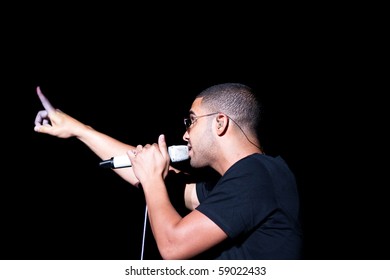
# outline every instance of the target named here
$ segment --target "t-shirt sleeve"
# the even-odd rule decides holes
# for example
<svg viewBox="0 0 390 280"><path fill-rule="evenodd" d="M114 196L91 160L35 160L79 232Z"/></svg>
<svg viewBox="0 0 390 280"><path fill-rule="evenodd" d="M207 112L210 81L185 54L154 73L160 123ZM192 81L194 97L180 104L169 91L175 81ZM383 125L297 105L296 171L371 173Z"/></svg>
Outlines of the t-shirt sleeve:
<svg viewBox="0 0 390 280"><path fill-rule="evenodd" d="M212 183L202 182L197 182L196 185L196 192L199 202L202 203L207 197L213 184Z"/></svg>

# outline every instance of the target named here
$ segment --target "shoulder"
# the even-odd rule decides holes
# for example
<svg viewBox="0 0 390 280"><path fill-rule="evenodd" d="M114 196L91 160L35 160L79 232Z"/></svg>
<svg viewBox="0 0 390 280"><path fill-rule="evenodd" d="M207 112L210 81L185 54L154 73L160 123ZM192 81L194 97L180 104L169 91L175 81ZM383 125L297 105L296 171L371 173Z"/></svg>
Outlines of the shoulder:
<svg viewBox="0 0 390 280"><path fill-rule="evenodd" d="M277 170L280 169L285 169L289 170L289 168L287 164L284 159L280 156L273 157L268 155L260 154L256 153L248 156L242 159L235 163L232 167L241 168L246 167L244 168L255 169L258 171L261 170L267 171L275 169Z"/></svg>

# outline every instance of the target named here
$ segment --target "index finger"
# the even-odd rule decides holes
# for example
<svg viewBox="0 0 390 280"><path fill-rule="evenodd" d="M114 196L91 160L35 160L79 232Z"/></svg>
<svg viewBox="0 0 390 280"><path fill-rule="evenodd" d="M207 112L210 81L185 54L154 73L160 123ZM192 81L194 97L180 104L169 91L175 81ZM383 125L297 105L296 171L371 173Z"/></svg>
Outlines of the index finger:
<svg viewBox="0 0 390 280"><path fill-rule="evenodd" d="M39 98L43 106L48 113L55 111L55 108L54 108L46 97L42 92L39 86L38 86L36 90Z"/></svg>

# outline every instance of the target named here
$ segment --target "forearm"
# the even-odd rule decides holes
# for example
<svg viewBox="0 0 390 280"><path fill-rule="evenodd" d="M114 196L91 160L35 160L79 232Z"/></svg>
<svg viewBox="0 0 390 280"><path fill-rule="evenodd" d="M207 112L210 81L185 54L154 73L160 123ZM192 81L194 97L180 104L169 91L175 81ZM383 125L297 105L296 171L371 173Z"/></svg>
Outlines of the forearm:
<svg viewBox="0 0 390 280"><path fill-rule="evenodd" d="M75 137L81 141L100 158L104 160L119 155L125 155L128 150L131 150L135 147L119 141L109 136L99 132L58 109L55 109L41 91L39 87L37 87L37 93L45 109L38 112L34 122L35 124L34 130L39 133L43 133L60 138L66 138ZM122 169L114 169L114 171L125 180L134 185L138 183L132 168L124 168Z"/></svg>
<svg viewBox="0 0 390 280"><path fill-rule="evenodd" d="M184 194L184 197L185 205L188 209L193 210L200 204L196 191L196 183L188 183L186 186Z"/></svg>
<svg viewBox="0 0 390 280"><path fill-rule="evenodd" d="M108 159L114 156L125 155L128 150L134 149L134 146L124 143L116 139L98 131L89 126L85 125L80 127L75 135L75 137L85 144L86 146L100 158L103 160ZM128 168L114 169L112 170L125 180L134 185L138 183L138 179L134 175L132 168Z"/></svg>

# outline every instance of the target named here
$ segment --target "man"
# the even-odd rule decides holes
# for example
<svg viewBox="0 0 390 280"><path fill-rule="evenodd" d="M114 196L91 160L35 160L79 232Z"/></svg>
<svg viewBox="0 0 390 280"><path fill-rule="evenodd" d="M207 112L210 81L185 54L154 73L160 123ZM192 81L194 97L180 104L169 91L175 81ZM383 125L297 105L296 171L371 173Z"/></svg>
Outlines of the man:
<svg viewBox="0 0 390 280"><path fill-rule="evenodd" d="M262 151L257 131L260 120L260 105L255 95L248 86L236 83L226 83L210 87L200 93L195 99L189 111L189 118L184 120L186 128L183 138L188 144L190 164L193 168L210 167L220 175L216 181L213 177L208 181L195 181L187 183L184 196L185 204L191 211L182 217L170 201L166 185L168 176L183 175L180 171L172 168L164 135L160 135L158 143L133 146L123 143L88 126L54 108L38 88L37 91L45 110L38 112L35 122L35 131L63 138L76 137L85 144L98 156L103 159L127 153L132 163L132 167L112 170L132 185L142 187L145 194L150 224L162 259L300 259L302 240L299 219L299 198L294 176L282 158L265 155Z"/></svg>

